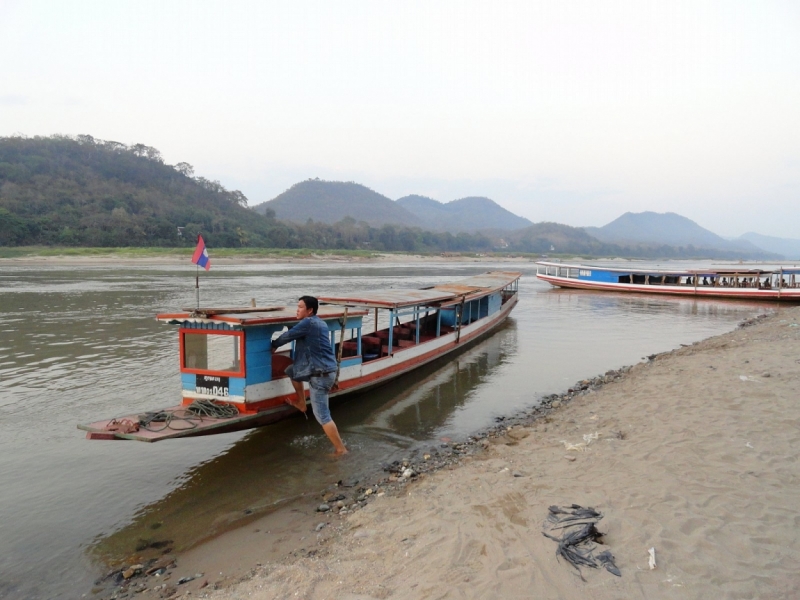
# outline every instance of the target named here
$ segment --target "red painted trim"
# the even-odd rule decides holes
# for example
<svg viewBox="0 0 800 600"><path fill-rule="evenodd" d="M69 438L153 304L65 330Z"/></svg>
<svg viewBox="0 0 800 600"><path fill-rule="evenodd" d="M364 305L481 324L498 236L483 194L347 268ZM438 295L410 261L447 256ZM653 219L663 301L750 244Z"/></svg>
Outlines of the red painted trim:
<svg viewBox="0 0 800 600"><path fill-rule="evenodd" d="M185 373L207 375L235 377L244 378L246 374L246 364L244 335L244 331L224 331L186 328L181 327L179 330L179 354L180 372ZM201 369L196 369L185 367L185 350L184 337L187 333L197 335L201 334L210 335L221 335L239 337L240 371L221 371Z"/></svg>
<svg viewBox="0 0 800 600"><path fill-rule="evenodd" d="M221 405L233 405L239 410L240 414L254 414L262 411L287 405L287 400L295 396L294 391L293 393L268 398L254 402L236 402L216 399L215 402ZM193 403L197 399L190 397L182 397L181 406L187 406ZM309 398L309 391L305 389L305 397Z"/></svg>

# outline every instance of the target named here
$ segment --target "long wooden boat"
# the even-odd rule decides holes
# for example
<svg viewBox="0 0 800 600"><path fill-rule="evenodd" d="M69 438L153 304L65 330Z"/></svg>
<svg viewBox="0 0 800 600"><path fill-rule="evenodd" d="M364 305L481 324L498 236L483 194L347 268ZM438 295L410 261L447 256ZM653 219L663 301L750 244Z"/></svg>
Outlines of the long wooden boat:
<svg viewBox="0 0 800 600"><path fill-rule="evenodd" d="M556 287L607 291L739 299L771 300L793 302L800 302L800 268L782 268L769 270L737 268L670 270L624 267L604 267L592 265L566 264L550 262L537 262L537 278L547 282Z"/></svg>
<svg viewBox="0 0 800 600"><path fill-rule="evenodd" d="M293 344L272 354L269 343L286 327L298 323L294 310L281 307L253 308L204 308L157 315L158 320L178 327L179 366L181 375L182 404L137 415L130 415L78 425L90 439L125 439L151 442L167 439L222 433L260 427L298 413L285 402L295 394L284 369L292 363ZM462 348L500 325L517 303L520 272L490 272L455 282L418 289L373 290L341 296L318 296L321 304L318 314L328 326L339 368L337 383L329 396L333 398L370 389Z"/></svg>

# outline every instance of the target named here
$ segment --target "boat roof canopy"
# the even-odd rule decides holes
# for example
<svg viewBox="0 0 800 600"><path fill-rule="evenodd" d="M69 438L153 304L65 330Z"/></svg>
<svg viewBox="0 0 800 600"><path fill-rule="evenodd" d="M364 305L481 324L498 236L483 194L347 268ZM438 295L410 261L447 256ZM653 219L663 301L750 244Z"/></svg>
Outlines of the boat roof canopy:
<svg viewBox="0 0 800 600"><path fill-rule="evenodd" d="M182 309L188 312L171 314L167 313L157 315L157 320L172 324L179 324L187 322L196 323L226 323L235 328L257 325L264 325L268 324L283 325L293 324L299 321L296 316L296 309L283 307L263 307L249 308L245 307L205 308L195 309ZM317 314L320 318L325 319L339 318L344 316L344 307L320 306ZM367 314L366 310L348 311L348 316L362 316Z"/></svg>
<svg viewBox="0 0 800 600"><path fill-rule="evenodd" d="M392 309L418 305L446 305L460 303L464 297L468 298L485 294L503 288L517 280L522 274L518 272L505 272L498 271L486 273L451 283L436 285L420 289L391 288L387 289L366 291L357 295L337 296L319 296L319 300L327 304L347 306L358 306L368 308L388 308Z"/></svg>
<svg viewBox="0 0 800 600"><path fill-rule="evenodd" d="M786 274L800 274L800 267L789 267L767 270L747 268L743 269L737 269L733 267L678 270L640 267L621 268L584 264L573 264L537 261L537 265L552 267L556 267L624 273L633 273L684 276L704 275L733 276L762 276L781 273Z"/></svg>

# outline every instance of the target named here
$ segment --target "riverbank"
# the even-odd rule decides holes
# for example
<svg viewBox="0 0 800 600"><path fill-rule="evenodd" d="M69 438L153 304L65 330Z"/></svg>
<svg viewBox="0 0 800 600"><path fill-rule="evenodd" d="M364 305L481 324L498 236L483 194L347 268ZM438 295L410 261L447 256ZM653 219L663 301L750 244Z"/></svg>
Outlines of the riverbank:
<svg viewBox="0 0 800 600"><path fill-rule="evenodd" d="M435 598L458 597L624 598L789 597L796 587L800 565L800 532L796 527L800 481L797 447L800 437L800 306L751 322L733 332L660 355L625 370L583 382L561 396L547 398L542 408L508 419L465 443L445 443L403 464L391 465L381 480L329 488L325 497L304 499L182 555L164 584L154 577L138 580L147 596L184 595L213 598ZM556 543L540 534L550 505L591 505L604 515L598 526L622 576L583 567L580 572L555 554ZM656 568L649 568L649 548L654 548ZM184 576L195 577L191 582L175 585ZM344 514L334 514L341 502ZM330 511L318 512L324 502Z"/></svg>
<svg viewBox="0 0 800 600"><path fill-rule="evenodd" d="M211 254L212 265L309 263L330 262L375 263L411 263L432 260L454 262L528 262L538 259L538 255L520 255L464 253L411 254L352 250L268 249L216 249ZM86 265L129 264L191 266L192 249L148 248L125 248L105 249L101 248L53 249L48 248L32 249L0 248L0 264L51 265Z"/></svg>

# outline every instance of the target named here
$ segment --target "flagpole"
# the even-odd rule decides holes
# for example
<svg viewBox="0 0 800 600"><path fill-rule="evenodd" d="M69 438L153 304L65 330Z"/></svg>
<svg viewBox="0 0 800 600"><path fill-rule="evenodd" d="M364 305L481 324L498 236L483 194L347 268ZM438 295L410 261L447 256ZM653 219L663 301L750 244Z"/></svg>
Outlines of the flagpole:
<svg viewBox="0 0 800 600"><path fill-rule="evenodd" d="M197 246L192 257L192 261L196 266L196 276L195 280L196 298L196 310L199 311L200 307L199 280L199 269L201 266L206 270L210 270L210 260L205 245L205 243L200 234L197 235Z"/></svg>

